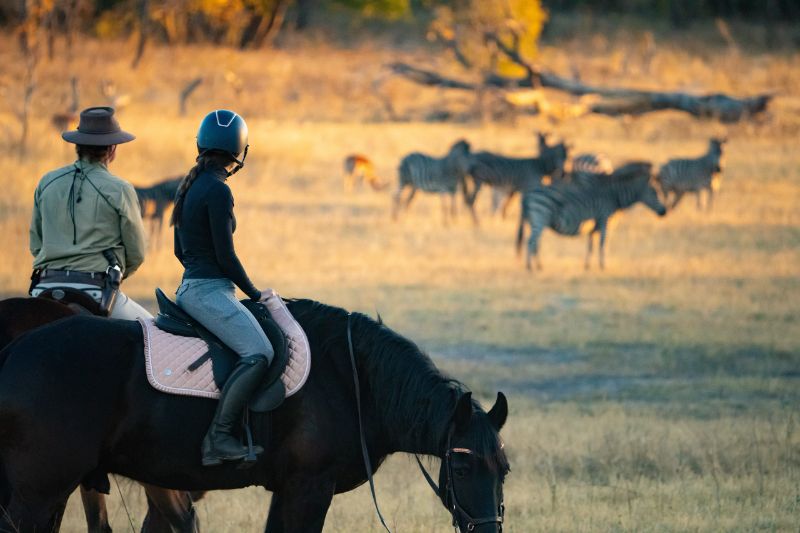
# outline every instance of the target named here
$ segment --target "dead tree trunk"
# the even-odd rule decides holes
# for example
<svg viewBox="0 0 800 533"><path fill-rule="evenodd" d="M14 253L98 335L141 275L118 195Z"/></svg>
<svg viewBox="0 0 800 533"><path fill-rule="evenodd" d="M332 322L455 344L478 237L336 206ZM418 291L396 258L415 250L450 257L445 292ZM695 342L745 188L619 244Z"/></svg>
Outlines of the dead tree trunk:
<svg viewBox="0 0 800 533"><path fill-rule="evenodd" d="M245 49L249 47L256 49L260 48L265 44L272 44L278 32L281 28L288 8L291 3L291 0L274 0L267 13L257 13L253 14L246 29L243 33L240 43L240 48Z"/></svg>
<svg viewBox="0 0 800 533"><path fill-rule="evenodd" d="M511 91L525 89L550 88L577 96L590 95L600 96L604 100L586 105L586 112L615 116L620 115L637 115L662 110L679 110L698 118L710 118L730 123L746 119L765 111L773 96L768 94L739 98L720 93L699 95L677 92L646 91L626 88L592 86L573 79L564 78L538 69L522 58L518 51L506 45L494 34L487 34L486 39L496 44L499 50L511 60L524 68L527 75L517 78L504 77L494 74L486 74L481 82L469 82L445 77L435 72L398 62L388 65L391 71L417 84L454 89L474 91L481 87L496 87Z"/></svg>

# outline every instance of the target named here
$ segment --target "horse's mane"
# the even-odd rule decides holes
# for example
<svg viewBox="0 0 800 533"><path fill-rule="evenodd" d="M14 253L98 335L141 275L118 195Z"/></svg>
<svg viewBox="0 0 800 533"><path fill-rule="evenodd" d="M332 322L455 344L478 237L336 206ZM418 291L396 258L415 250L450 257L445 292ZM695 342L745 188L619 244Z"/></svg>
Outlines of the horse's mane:
<svg viewBox="0 0 800 533"><path fill-rule="evenodd" d="M402 431L401 440L416 447L442 451L457 401L468 389L464 384L442 373L433 362L416 344L379 322L361 313L352 313L351 320L354 349L361 379L366 379L387 430ZM331 357L334 349L345 357L346 373L351 374L347 346L347 310L308 300L294 300L289 302L289 309L307 331L325 332L321 335L323 343L315 357ZM485 416L472 416L477 429L473 450L501 472L507 471L508 465L497 432ZM473 400L473 413L479 409L478 403Z"/></svg>

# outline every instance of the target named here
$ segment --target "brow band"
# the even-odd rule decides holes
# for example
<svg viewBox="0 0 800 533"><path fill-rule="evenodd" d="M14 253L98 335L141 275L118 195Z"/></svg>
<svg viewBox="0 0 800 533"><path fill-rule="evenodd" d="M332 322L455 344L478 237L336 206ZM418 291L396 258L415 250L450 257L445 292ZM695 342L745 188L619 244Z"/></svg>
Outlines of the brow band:
<svg viewBox="0 0 800 533"><path fill-rule="evenodd" d="M452 452L469 454L473 454L473 451L469 449L465 448L452 448L451 451Z"/></svg>

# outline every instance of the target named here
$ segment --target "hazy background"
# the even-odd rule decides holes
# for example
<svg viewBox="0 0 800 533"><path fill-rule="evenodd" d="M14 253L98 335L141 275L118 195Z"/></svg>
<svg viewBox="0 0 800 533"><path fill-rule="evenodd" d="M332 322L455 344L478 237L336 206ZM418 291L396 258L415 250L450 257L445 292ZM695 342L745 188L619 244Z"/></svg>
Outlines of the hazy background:
<svg viewBox="0 0 800 533"><path fill-rule="evenodd" d="M513 468L506 485L507 531L797 531L800 512L800 208L800 11L795 2L743 0L449 1L102 0L20 1L0 5L0 176L0 295L13 296L26 292L31 264L26 238L33 190L42 173L71 162L74 154L53 125L53 116L71 109L70 77L75 76L80 106L117 104L120 124L139 139L120 147L110 170L140 186L188 171L194 159L196 129L203 114L217 107L241 112L250 126L250 152L245 169L230 180L236 200L238 253L258 286L271 286L286 297L308 297L372 314L379 311L388 325L421 344L439 366L467 384L489 406L497 390L508 393L512 412L503 433ZM488 190L479 197L480 229L474 229L462 204L455 224L442 225L438 198L422 193L395 224L388 216L399 159L413 150L441 156L456 139L466 138L474 148L519 156L535 154L539 130L570 142L573 153L604 151L616 165L634 158L660 164L673 157L699 157L711 136L727 136L720 193L711 212L699 211L690 196L663 220L639 206L615 218L609 234L606 271L583 271L585 238L565 238L546 231L541 242L543 272L528 273L512 250L519 210L515 201L506 220L490 213ZM514 107L503 90L461 91L422 87L391 73L387 65L399 61L476 83L488 72L520 77L521 68L496 57L470 31L477 23L520 32L522 54L540 69L589 84L702 94L775 95L766 113L730 125L673 111L614 117L585 113L585 99L546 89L536 92L537 106ZM389 523L397 531L449 531L449 518L407 456L396 456L376 476L378 494ZM206 531L262 531L269 497L261 488L212 493L197 505ZM173 292L181 273L167 228L152 240L144 267L123 285L126 292L152 309L155 286ZM367 489L335 497L325 531L378 531ZM347 194L342 187L342 161L353 151L367 155L390 188L376 193L366 186ZM119 479L138 530L145 503L138 485ZM130 529L114 483L109 510L116 530ZM85 530L78 498L71 499L64 531ZM447 37L460 38L474 68L466 70L447 45ZM201 78L180 112L180 91Z"/></svg>

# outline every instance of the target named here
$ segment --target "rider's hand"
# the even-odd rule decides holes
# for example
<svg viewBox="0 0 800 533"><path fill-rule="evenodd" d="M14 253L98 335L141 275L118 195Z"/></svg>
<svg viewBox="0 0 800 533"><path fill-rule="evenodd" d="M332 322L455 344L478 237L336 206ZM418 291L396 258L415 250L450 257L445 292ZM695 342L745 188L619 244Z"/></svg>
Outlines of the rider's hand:
<svg viewBox="0 0 800 533"><path fill-rule="evenodd" d="M265 302L271 297L277 296L274 290L270 288L261 291L261 297L258 302Z"/></svg>

